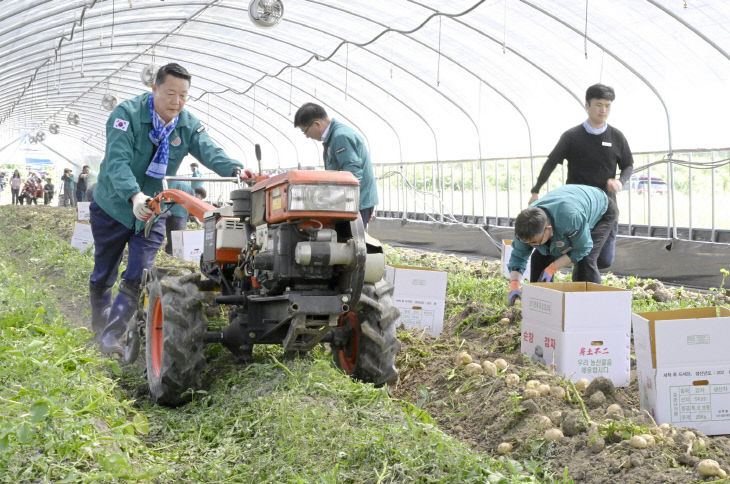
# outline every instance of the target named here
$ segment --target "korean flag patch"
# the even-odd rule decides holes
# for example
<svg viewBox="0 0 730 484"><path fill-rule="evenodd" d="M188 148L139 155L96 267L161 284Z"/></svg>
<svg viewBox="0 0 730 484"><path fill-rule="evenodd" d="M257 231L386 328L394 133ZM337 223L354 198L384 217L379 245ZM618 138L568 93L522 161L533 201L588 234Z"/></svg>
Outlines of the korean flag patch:
<svg viewBox="0 0 730 484"><path fill-rule="evenodd" d="M129 121L116 118L114 122L114 128L121 130L126 132L128 130L129 122Z"/></svg>

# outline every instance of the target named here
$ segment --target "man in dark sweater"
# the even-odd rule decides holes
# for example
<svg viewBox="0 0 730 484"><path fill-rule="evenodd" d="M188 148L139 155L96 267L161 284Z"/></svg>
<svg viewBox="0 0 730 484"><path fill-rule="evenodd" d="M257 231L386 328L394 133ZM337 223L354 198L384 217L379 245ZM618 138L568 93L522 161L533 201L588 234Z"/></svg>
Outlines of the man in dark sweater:
<svg viewBox="0 0 730 484"><path fill-rule="evenodd" d="M583 123L564 132L557 144L549 155L531 192L530 205L538 199L540 188L545 184L555 167L567 159L567 184L580 184L592 186L602 189L615 201L616 195L629 181L633 171L633 158L627 140L619 130L606 124L615 95L613 88L600 84L594 84L587 89L585 107L589 117ZM616 221L597 260L598 269L606 269L613 263L618 222ZM617 166L621 170L619 179L616 179Z"/></svg>

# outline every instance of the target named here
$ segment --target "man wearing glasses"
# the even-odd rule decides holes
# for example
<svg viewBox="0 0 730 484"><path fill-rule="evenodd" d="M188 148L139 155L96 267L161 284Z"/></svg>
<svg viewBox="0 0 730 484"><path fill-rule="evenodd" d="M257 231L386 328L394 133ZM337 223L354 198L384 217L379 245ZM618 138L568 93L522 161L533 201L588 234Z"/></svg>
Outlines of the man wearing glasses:
<svg viewBox="0 0 730 484"><path fill-rule="evenodd" d="M349 171L360 181L360 195L359 208L362 220L365 228L372 217L374 208L378 201L377 188L369 153L361 136L349 127L334 119L330 119L322 106L312 103L306 103L299 108L295 114L294 126L300 129L307 138L322 141L324 149L323 157L326 170Z"/></svg>
<svg viewBox="0 0 730 484"><path fill-rule="evenodd" d="M119 340L136 308L143 270L150 268L165 236L165 215L155 222L146 238L143 233L145 222L153 214L146 204L151 196L162 190L162 179L166 175L175 175L184 157L189 153L220 176L234 176L242 171L242 164L230 158L211 139L198 119L183 109L187 100L191 77L184 67L173 63L160 67L151 91L123 102L113 110L106 124L106 148L90 208L90 219L94 243L94 267L89 284L92 324L101 352L108 354L121 354L123 350ZM117 279L118 270L124 251L128 246L128 261L116 297L112 303L112 289Z"/></svg>
<svg viewBox="0 0 730 484"><path fill-rule="evenodd" d="M515 220L515 239L508 267L511 273L508 297L508 303L513 306L517 298L521 298L520 282L531 251L536 249L531 258L531 282L551 282L555 273L562 268L574 264L572 281L601 282L597 259L617 219L618 213L615 201L602 190L591 186L571 184L553 190L521 212Z"/></svg>

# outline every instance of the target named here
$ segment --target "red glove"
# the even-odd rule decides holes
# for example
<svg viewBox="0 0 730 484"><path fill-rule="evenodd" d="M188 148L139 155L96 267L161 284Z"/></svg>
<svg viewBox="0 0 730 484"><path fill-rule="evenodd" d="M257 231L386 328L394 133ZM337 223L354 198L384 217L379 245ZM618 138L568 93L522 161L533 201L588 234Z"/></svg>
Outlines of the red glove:
<svg viewBox="0 0 730 484"><path fill-rule="evenodd" d="M241 178L244 180L252 179L254 176L254 175L250 170L246 169L244 171L243 169L243 174Z"/></svg>
<svg viewBox="0 0 730 484"><path fill-rule="evenodd" d="M554 273L558 270L554 263L551 263L542 273L538 281L539 282L552 282L554 275Z"/></svg>

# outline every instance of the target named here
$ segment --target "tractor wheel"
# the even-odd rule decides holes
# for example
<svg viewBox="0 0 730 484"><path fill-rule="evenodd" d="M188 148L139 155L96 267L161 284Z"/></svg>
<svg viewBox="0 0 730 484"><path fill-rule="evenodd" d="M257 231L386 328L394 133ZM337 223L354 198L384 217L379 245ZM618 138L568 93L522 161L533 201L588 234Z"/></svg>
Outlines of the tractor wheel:
<svg viewBox="0 0 730 484"><path fill-rule="evenodd" d="M203 351L205 347L204 336L207 328L203 314L202 299L196 283L201 274L190 274L182 277L165 277L151 280L147 285L148 297L148 308L146 318L146 361L147 377L151 398L156 403L173 406L186 402L191 396L190 389L195 390L201 387L201 373L205 363Z"/></svg>
<svg viewBox="0 0 730 484"><path fill-rule="evenodd" d="M377 386L394 383L398 380L398 372L395 366L395 358L401 346L396 336L395 323L400 311L392 305L393 286L382 280L374 284L364 284L357 310L343 314L340 318L339 326L350 326L353 330L345 348L334 349L333 358L336 366L361 381L373 383Z"/></svg>

